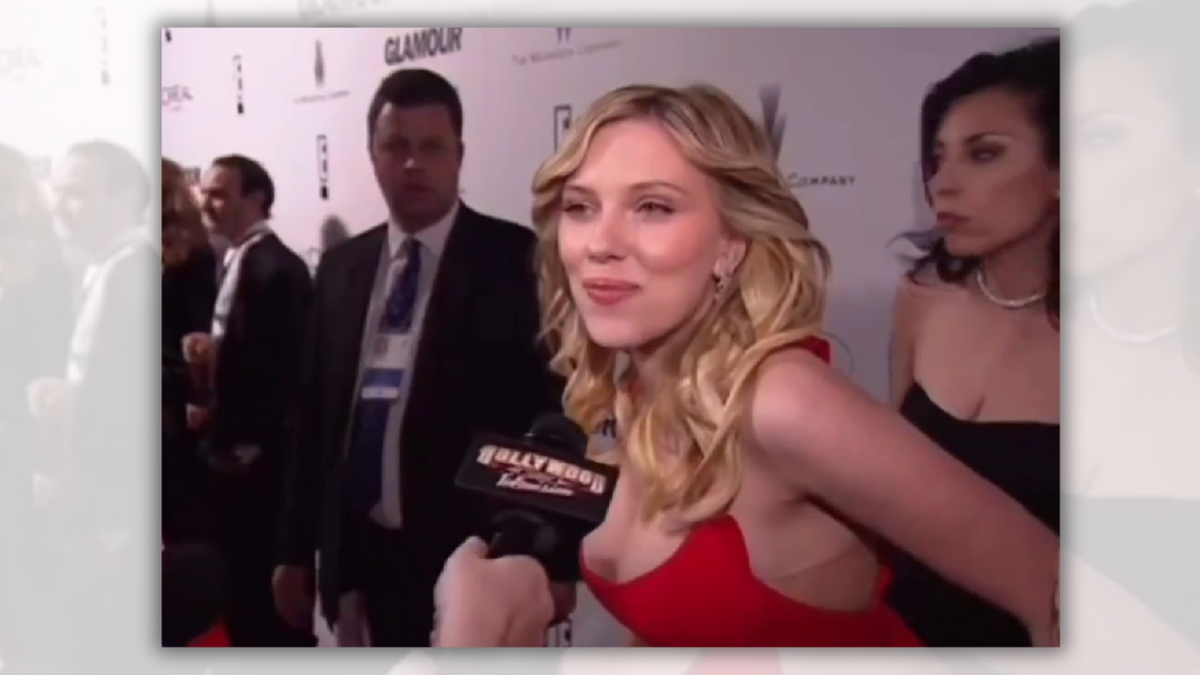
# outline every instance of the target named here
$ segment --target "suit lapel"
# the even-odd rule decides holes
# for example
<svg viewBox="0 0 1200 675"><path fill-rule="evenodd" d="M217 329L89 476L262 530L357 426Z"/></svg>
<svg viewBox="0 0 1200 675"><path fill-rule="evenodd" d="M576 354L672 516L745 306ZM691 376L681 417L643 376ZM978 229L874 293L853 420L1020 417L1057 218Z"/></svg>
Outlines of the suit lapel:
<svg viewBox="0 0 1200 675"><path fill-rule="evenodd" d="M349 374L352 388L358 371L363 339L363 331L376 281L379 263L387 238L387 229L385 224L372 232L346 270L345 284L342 295L345 305L345 322L342 328L342 339L346 341L346 348L340 351L351 358L345 365L345 372Z"/></svg>
<svg viewBox="0 0 1200 675"><path fill-rule="evenodd" d="M446 351L452 348L460 334L456 327L456 318L469 309L467 305L475 279L473 261L476 238L471 231L477 224L475 213L462 204L448 240L436 274L418 345L417 359L414 365L413 381L405 411L402 435L405 439L412 433L412 422L430 418L420 413L421 406L432 400L438 382L435 365ZM402 443L402 448L410 444Z"/></svg>

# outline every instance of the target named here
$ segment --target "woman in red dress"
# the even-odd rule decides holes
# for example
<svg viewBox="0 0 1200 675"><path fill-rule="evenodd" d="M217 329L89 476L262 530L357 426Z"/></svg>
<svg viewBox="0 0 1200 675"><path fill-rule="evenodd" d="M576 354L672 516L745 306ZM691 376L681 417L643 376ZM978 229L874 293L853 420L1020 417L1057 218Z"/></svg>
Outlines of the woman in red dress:
<svg viewBox="0 0 1200 675"><path fill-rule="evenodd" d="M951 459L885 404L877 402L829 365L828 345L820 337L827 292L828 254L810 230L807 216L778 170L768 136L728 95L712 87L629 86L599 98L534 178L534 221L539 234L544 323L556 353L553 366L568 378L566 412L592 432L615 410L621 443L604 458L623 469L607 518L583 543L585 577L597 598L642 644L667 647L918 646L916 638L882 601L890 576L876 551L881 538L909 552L952 581L1020 617L1037 645L1052 643L1052 601L1057 580L1058 538L1000 491ZM615 367L622 352L632 366L619 375Z"/></svg>

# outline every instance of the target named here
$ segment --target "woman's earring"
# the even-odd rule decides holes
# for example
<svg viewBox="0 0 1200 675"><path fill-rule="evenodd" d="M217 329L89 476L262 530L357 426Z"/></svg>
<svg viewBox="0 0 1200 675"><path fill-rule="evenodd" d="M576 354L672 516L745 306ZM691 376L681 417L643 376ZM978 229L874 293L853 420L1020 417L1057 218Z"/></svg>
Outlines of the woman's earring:
<svg viewBox="0 0 1200 675"><path fill-rule="evenodd" d="M715 291L717 295L721 295L724 293L728 286L730 278L729 275L718 274L714 274Z"/></svg>

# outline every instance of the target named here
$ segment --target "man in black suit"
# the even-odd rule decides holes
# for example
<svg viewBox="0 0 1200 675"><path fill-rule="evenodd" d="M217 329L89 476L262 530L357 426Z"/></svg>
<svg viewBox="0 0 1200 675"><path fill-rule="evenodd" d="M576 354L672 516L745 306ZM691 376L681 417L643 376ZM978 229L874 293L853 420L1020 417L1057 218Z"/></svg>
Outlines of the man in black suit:
<svg viewBox="0 0 1200 675"><path fill-rule="evenodd" d="M316 296L305 357L299 430L285 510L282 558L275 580L279 611L298 624L312 617L315 555L320 555L320 594L325 618L334 625L342 595L356 590L364 602L373 646L428 646L432 627L434 583L446 558L469 535L485 530L494 504L454 489L453 477L476 432L522 435L540 413L561 409L562 382L549 371L547 354L538 347L539 317L533 259L535 237L529 229L479 213L458 201L462 152L463 106L452 84L429 70L399 70L383 79L368 109L369 149L375 175L390 212L389 220L324 253L316 274Z"/></svg>
<svg viewBox="0 0 1200 675"><path fill-rule="evenodd" d="M231 588L229 631L236 646L285 646L314 644L311 634L288 627L275 611L271 587L279 500L282 495L303 334L312 294L311 279L306 264L275 235L267 223L275 197L273 181L258 161L232 154L215 160L202 179L203 209L208 226L231 243L224 260L211 333L184 337L184 355L210 393L209 405L188 407L189 426L203 429L202 455L212 470L217 545L229 565Z"/></svg>

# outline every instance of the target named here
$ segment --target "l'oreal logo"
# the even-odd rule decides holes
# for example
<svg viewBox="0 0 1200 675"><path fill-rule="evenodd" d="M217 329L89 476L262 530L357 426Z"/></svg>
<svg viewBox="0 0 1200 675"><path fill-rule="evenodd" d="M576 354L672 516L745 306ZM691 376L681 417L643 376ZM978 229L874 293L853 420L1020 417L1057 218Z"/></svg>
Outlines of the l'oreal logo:
<svg viewBox="0 0 1200 675"><path fill-rule="evenodd" d="M503 472L497 484L497 488L503 488L569 497L582 490L598 495L605 494L607 486L606 476L569 463L532 452L489 444L480 448L477 460L483 466Z"/></svg>

